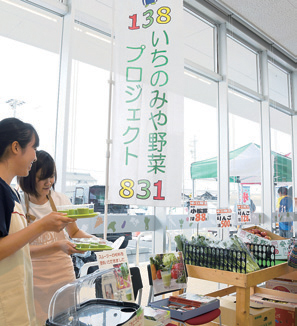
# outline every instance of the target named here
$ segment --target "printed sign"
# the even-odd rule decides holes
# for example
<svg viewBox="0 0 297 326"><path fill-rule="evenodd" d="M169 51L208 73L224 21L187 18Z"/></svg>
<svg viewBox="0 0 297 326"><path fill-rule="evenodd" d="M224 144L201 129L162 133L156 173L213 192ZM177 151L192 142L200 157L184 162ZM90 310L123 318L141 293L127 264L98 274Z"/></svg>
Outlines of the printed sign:
<svg viewBox="0 0 297 326"><path fill-rule="evenodd" d="M251 222L250 209L249 205L237 205L237 217L238 223L247 223Z"/></svg>
<svg viewBox="0 0 297 326"><path fill-rule="evenodd" d="M208 220L208 210L207 201L190 201L189 214L189 222L204 222Z"/></svg>
<svg viewBox="0 0 297 326"><path fill-rule="evenodd" d="M112 144L110 166L110 176L109 199L110 203L119 204L161 206L180 206L182 187L183 151L183 76L184 67L182 46L183 42L182 28L183 24L183 2L179 0L162 0L156 1L127 0L115 2L115 60L114 64L115 80L112 118Z"/></svg>
<svg viewBox="0 0 297 326"><path fill-rule="evenodd" d="M176 291L181 289L186 288L187 282L184 263L183 259L182 252L176 252L174 253L158 254L150 258L150 262L153 285L154 294L160 294L166 292Z"/></svg>
<svg viewBox="0 0 297 326"><path fill-rule="evenodd" d="M108 274L102 276L102 289L103 297L107 299L115 299L115 293L116 291L118 296L120 294L122 301L134 301L134 297L130 272L127 255L125 249L119 249L121 250L104 251L100 252L96 252L97 260L99 265L99 269L105 269L114 268L114 276L112 277Z"/></svg>
<svg viewBox="0 0 297 326"><path fill-rule="evenodd" d="M232 226L231 222L232 214L232 210L230 209L216 209L217 221L217 227L223 228L227 227L231 227Z"/></svg>
<svg viewBox="0 0 297 326"><path fill-rule="evenodd" d="M243 186L243 184L240 188L240 203L245 205L249 205L250 203L250 186Z"/></svg>

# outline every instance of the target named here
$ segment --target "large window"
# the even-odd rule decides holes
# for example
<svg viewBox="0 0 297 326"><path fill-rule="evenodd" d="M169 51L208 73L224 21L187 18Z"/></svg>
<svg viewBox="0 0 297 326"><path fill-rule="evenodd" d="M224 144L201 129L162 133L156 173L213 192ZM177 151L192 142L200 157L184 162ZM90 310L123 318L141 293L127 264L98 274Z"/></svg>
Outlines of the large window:
<svg viewBox="0 0 297 326"><path fill-rule="evenodd" d="M279 207L278 198L279 198L278 189L281 187L285 187L288 191L292 185L292 133L291 116L284 113L275 109L271 108L270 112L271 128L271 154L273 170L273 191L272 189L274 207L273 211L278 211Z"/></svg>
<svg viewBox="0 0 297 326"><path fill-rule="evenodd" d="M252 211L262 212L261 193L261 138L260 115L260 103L237 92L230 90L229 95L229 158L230 194L230 207L236 212L236 204L249 204ZM251 199L255 206L252 206Z"/></svg>
<svg viewBox="0 0 297 326"><path fill-rule="evenodd" d="M207 200L209 203L209 208L212 209L217 206L218 192L218 188L217 175L210 175L209 172L213 168L212 164L217 168L218 142L218 117L217 104L218 96L217 83L198 76L185 70L185 100L184 141L185 154L184 165L184 192L197 200ZM209 162L209 167L205 166L205 162ZM217 172L216 168L213 169Z"/></svg>
<svg viewBox="0 0 297 326"><path fill-rule="evenodd" d="M14 116L27 122L32 123L39 133L40 139L40 148L49 151L53 156L55 152L55 144L58 88L59 74L59 56L61 40L62 24L62 18L24 3L17 5L13 2L0 2L0 94L0 119L7 117Z"/></svg>
<svg viewBox="0 0 297 326"><path fill-rule="evenodd" d="M67 191L70 198L77 183L87 183L90 185L105 185L107 124L109 105L109 75L111 46L109 37L93 29L92 30L80 24L76 24L74 29L75 33L73 48L74 57L72 65L72 82L68 142L67 171L68 171Z"/></svg>
<svg viewBox="0 0 297 326"><path fill-rule="evenodd" d="M190 200L207 201L208 210L209 214L214 214L218 201L218 181L217 177L218 147L218 87L217 83L198 75L193 72L185 69L184 100L184 152L183 191L181 195L181 207L169 207L166 213L170 216L167 222L167 234L170 234L170 239L174 239L175 234L181 232L189 238L196 232L198 228L203 232L207 232L208 228L215 227L215 219L209 215L208 221L198 223L189 221L188 216L188 209ZM209 166L205 165L205 162L209 162ZM209 174L210 169L213 173ZM177 151L176 155L180 155Z"/></svg>
<svg viewBox="0 0 297 326"><path fill-rule="evenodd" d="M220 198L225 204L228 190L218 186L220 178L225 183L224 175L218 178L217 171L227 175L228 167L224 159L227 154L226 137L229 132L230 207L234 209L236 204L244 201L244 192L248 193L248 201L253 200L258 214L263 213L262 194L273 193L272 211L277 210L279 186L289 188L294 184L292 168L292 117L284 112L289 112L292 107L290 89L290 73L296 68L292 64L290 69L290 58L279 57L268 48L264 49L265 42L258 43L260 35L255 38L249 30L245 35L244 26L238 31L236 25L211 10L211 4L206 11L201 2L185 0L184 5L184 26L180 27L184 37L183 51L185 59L184 90L184 152L183 187L179 206L165 208L172 220L165 225L170 230L193 233L197 225L186 225L188 210L188 203L191 198L207 200L210 214L214 214ZM54 156L56 151L55 144L61 142L65 147L65 156L58 158L59 169L67 170L66 185L67 193L71 198L78 183L105 187L106 163L106 145L110 87L109 81L111 68L112 0L72 0L68 15L64 21L62 9L67 9L65 1L52 0L40 1L40 6L33 5L39 1L15 0L0 0L0 119L13 116L34 124L40 136L40 148L48 151ZM269 127L271 138L271 156L273 180L273 190L263 186L261 173L266 167L261 163L262 150L267 153L267 141L261 142L261 130L266 140L269 136ZM156 213L156 219L165 217L158 209L130 206L126 213L148 216ZM69 115L69 120L65 118L67 141L55 138L64 133L56 129L58 116ZM261 51L268 52L261 56L261 66L268 66L268 79L263 68L262 85L270 88L264 95L260 85L259 59ZM135 222L129 230L141 231L138 224L141 217L131 218ZM65 101L67 105L57 108L58 94L70 101ZM72 83L59 90L59 79L63 82L66 78ZM270 119L265 119L268 100L271 104ZM84 187L77 187L79 197L85 196ZM155 10L160 2L153 5L149 4L147 10ZM265 216L270 217L269 206L265 204ZM217 47L218 31L222 42ZM60 14L54 15L55 4ZM61 48L66 49L61 61ZM219 152L223 165L219 167ZM261 120L261 101L264 102ZM41 6L51 6L50 10L46 10ZM227 72L224 76L219 75L221 71ZM59 129L65 125L59 121ZM68 53L71 64L67 63ZM263 183L267 182L265 173ZM226 28L233 27L226 32Z"/></svg>
<svg viewBox="0 0 297 326"><path fill-rule="evenodd" d="M215 39L216 31L215 27L203 21L196 16L192 12L184 11L184 22L185 20L184 28L185 50L184 48L185 58L197 64L213 71L217 70L216 69L215 52Z"/></svg>
<svg viewBox="0 0 297 326"><path fill-rule="evenodd" d="M258 86L258 55L253 51L237 41L229 37L227 39L227 49L228 71L228 77L229 79L249 88L257 93L259 91Z"/></svg>
<svg viewBox="0 0 297 326"><path fill-rule="evenodd" d="M274 63L270 62L268 63L269 81L269 95L271 99L272 100L277 102L285 106L290 107L289 86L289 74L285 71L276 66Z"/></svg>
<svg viewBox="0 0 297 326"><path fill-rule="evenodd" d="M210 211L213 213L217 205L218 197L217 165L218 145L218 112L217 107L218 96L217 83L200 76L189 70L185 70L185 86L184 90L185 94L184 105L184 155L183 188L181 199L181 207L172 207L168 209L168 214L188 214L188 208L189 200L207 200ZM203 174L200 167L206 163L203 162L211 160L211 170L215 171L215 174L209 175L208 167L203 168Z"/></svg>

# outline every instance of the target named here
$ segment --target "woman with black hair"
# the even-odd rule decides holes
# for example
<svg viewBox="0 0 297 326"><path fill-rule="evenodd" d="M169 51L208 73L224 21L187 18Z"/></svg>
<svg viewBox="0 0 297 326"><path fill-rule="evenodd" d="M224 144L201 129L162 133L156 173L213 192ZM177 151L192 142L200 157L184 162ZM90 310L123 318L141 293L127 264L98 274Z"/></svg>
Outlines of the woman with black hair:
<svg viewBox="0 0 297 326"><path fill-rule="evenodd" d="M36 148L39 144L39 138L37 133L33 126L15 118L8 118L0 121L0 321L1 325L30 326L36 326L36 318L33 300L33 288L32 267L28 243L34 240L46 231L59 232L69 223L74 221L62 213L52 212L36 223L28 226L20 201L19 194L10 185L15 176L26 176L28 175L32 165L36 160Z"/></svg>
<svg viewBox="0 0 297 326"><path fill-rule="evenodd" d="M38 325L44 325L48 315L49 304L52 297L57 290L66 284L75 280L74 268L70 254L82 252L75 249L75 244L68 238L91 238L93 236L79 229L75 222L70 224L66 227L67 233L64 230L58 233L54 232L46 232L30 243L30 249L33 267L33 279L35 306ZM36 152L37 161L33 163L30 174L26 177L18 178L19 184L24 193L22 195L22 200L23 208L26 213L27 220L29 225L33 225L37 222L43 220L44 216L53 211L57 211L56 206L71 205L69 198L65 195L54 190L57 178L56 167L54 160L48 152L40 150Z"/></svg>

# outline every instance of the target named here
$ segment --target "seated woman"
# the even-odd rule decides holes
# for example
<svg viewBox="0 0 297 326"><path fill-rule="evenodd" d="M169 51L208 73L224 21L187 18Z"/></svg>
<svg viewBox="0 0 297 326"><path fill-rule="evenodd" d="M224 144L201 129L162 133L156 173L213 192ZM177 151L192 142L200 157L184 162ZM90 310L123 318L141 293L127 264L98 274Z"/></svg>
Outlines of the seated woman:
<svg viewBox="0 0 297 326"><path fill-rule="evenodd" d="M74 268L70 254L82 252L75 249L75 245L70 241L69 237L74 238L91 238L93 236L79 229L76 223L72 222L66 227L67 233L63 230L60 232L46 232L29 244L32 259L35 306L38 323L38 325L44 325L48 315L48 309L50 301L54 293L61 287L66 284L75 280ZM26 177L22 177L18 179L20 186L24 193L22 195L22 205L29 224L41 219L46 215L53 211L57 211L56 206L65 205L72 205L69 199L66 195L53 191L57 177L55 163L52 157L45 151L36 151L37 161L33 163L30 174Z"/></svg>

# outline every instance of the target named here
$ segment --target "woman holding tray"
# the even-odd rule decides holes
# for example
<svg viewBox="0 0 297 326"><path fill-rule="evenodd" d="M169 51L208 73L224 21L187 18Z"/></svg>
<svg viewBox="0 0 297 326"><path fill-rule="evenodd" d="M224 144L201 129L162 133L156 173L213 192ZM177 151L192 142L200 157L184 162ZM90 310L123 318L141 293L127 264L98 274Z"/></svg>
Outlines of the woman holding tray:
<svg viewBox="0 0 297 326"><path fill-rule="evenodd" d="M63 230L60 232L47 232L42 235L30 243L30 249L33 267L33 277L35 306L38 325L44 325L48 315L48 309L50 301L54 293L61 287L66 284L75 280L74 268L70 254L82 252L75 249L75 244L70 241L69 237L74 238L92 238L93 236L79 229L75 222L70 224L66 227L67 233ZM69 199L66 195L54 191L55 184L57 177L55 163L51 155L44 151L36 151L37 161L33 163L29 176L18 178L19 184L24 193L22 194L22 202L23 208L26 213L28 224L33 224L37 221L43 219L45 215L53 211L57 211L56 207L63 205L72 205Z"/></svg>
<svg viewBox="0 0 297 326"><path fill-rule="evenodd" d="M29 243L47 231L58 232L68 224L74 221L61 213L52 212L46 216L40 221L28 226L20 201L19 193L9 185L16 176L27 176L34 161L36 161L36 148L39 143L39 138L37 133L32 125L15 118L8 118L0 121L0 238L0 325L29 326L36 326L36 320L33 299L33 286L32 267L28 242Z"/></svg>

